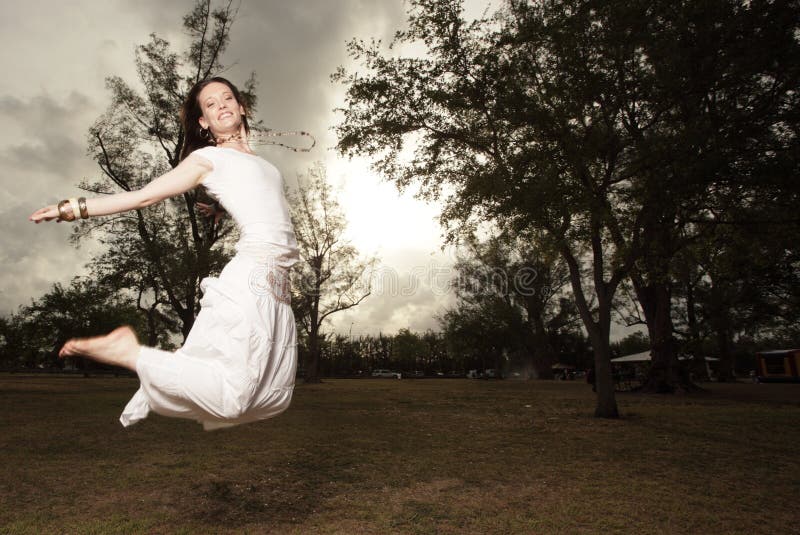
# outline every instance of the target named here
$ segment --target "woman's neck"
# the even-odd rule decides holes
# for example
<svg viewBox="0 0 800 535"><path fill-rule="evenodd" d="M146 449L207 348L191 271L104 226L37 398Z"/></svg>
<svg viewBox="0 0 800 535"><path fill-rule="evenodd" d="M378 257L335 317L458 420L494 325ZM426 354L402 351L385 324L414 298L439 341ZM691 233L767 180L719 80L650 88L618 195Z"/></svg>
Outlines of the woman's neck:
<svg viewBox="0 0 800 535"><path fill-rule="evenodd" d="M240 131L216 136L216 145L220 147L231 148L243 152L252 153L247 141L247 136Z"/></svg>
<svg viewBox="0 0 800 535"><path fill-rule="evenodd" d="M227 148L237 150L243 152L252 154L252 151L248 144L244 141L234 141L236 142L231 142L217 143L217 147Z"/></svg>

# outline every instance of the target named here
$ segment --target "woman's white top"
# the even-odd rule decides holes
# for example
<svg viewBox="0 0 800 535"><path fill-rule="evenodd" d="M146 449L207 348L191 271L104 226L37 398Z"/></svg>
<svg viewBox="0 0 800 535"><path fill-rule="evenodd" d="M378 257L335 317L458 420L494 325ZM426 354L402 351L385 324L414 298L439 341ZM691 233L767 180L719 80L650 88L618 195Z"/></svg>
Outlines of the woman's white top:
<svg viewBox="0 0 800 535"><path fill-rule="evenodd" d="M195 150L192 154L201 156L213 163L213 170L203 178L203 184L212 198L218 200L239 226L241 235L236 247L237 252L252 254L257 258L267 258L276 262L279 266L288 268L298 260L298 249L287 203L285 198L283 181L280 173L276 167L259 156L228 148L210 146Z"/></svg>

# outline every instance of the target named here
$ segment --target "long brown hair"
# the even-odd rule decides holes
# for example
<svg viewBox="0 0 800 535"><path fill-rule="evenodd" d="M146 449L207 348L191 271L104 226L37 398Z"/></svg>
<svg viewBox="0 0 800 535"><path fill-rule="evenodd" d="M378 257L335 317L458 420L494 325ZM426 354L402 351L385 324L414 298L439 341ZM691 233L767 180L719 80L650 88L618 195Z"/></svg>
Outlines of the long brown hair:
<svg viewBox="0 0 800 535"><path fill-rule="evenodd" d="M205 136L198 122L202 114L201 106L198 101L199 94L209 83L218 82L227 85L231 90L238 104L244 108L245 114L242 118L246 133L249 134L250 130L247 118L247 107L238 89L227 79L220 77L212 77L198 82L191 88L182 107L180 117L184 133L184 139L180 155L181 161L194 151L202 147L215 145L211 132L206 130Z"/></svg>

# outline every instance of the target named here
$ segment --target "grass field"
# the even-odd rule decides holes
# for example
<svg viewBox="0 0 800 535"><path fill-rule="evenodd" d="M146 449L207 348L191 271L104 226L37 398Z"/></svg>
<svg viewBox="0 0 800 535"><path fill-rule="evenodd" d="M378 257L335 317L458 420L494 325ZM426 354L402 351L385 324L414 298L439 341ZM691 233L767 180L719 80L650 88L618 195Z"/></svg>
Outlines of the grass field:
<svg viewBox="0 0 800 535"><path fill-rule="evenodd" d="M585 383L535 381L403 380L331 380L319 385L298 385L291 409L275 419L215 432L204 432L197 423L154 416L126 430L117 421L120 411L139 383L127 378L0 376L0 533L618 533L790 533L800 520L800 385L713 384L709 395L663 397L621 393L617 398L623 418L613 421L592 418L593 394Z"/></svg>

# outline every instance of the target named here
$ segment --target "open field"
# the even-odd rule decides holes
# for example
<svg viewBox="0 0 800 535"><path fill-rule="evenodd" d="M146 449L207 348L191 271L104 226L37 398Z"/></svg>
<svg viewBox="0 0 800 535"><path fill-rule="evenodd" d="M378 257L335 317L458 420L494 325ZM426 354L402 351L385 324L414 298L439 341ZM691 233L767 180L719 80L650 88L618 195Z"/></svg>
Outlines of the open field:
<svg viewBox="0 0 800 535"><path fill-rule="evenodd" d="M0 533L744 533L789 533L800 519L800 385L735 384L710 386L711 395L665 397L618 394L623 419L612 421L592 418L593 394L585 383L537 381L401 380L330 380L320 385L298 385L291 409L272 420L209 433L193 422L155 416L126 430L117 421L120 411L139 383L126 378L35 377L0 375Z"/></svg>

